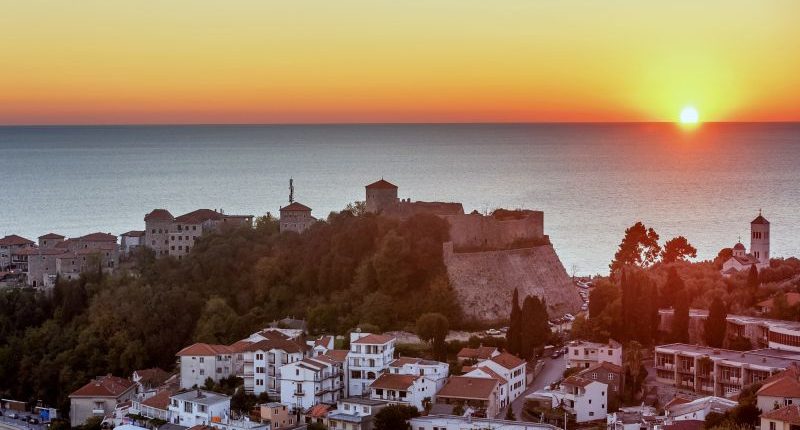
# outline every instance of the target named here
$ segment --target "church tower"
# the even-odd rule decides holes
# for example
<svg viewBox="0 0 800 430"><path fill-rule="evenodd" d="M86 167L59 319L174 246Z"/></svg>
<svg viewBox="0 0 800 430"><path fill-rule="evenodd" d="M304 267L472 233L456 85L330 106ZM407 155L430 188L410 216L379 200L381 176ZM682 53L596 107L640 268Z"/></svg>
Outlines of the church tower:
<svg viewBox="0 0 800 430"><path fill-rule="evenodd" d="M757 259L758 259L761 264L768 264L770 257L770 223L762 215L759 209L759 215L751 223L751 231L750 254Z"/></svg>

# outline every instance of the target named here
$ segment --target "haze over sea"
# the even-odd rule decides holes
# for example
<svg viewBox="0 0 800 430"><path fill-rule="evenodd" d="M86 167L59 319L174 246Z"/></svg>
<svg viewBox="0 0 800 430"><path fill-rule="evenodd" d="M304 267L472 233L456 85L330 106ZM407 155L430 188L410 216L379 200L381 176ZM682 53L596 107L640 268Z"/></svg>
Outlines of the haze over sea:
<svg viewBox="0 0 800 430"><path fill-rule="evenodd" d="M400 186L400 198L462 202L466 211L485 211L500 207L537 209L545 211L545 228L567 270L583 274L605 273L626 228L638 220L656 229L663 241L682 234L699 249L698 259L712 259L721 248L734 245L739 235L749 248L749 223L761 209L771 223L773 257L800 255L800 124L706 124L690 132L665 123L654 124L364 125L205 126L0 127L0 235L17 234L33 239L51 231L72 237L96 231L116 233L144 229L143 216L154 208L168 208L175 216L199 208L221 208L232 214L274 214L288 201L288 179L294 178L296 199L312 208L319 219L355 200L364 200L364 185L382 177Z"/></svg>

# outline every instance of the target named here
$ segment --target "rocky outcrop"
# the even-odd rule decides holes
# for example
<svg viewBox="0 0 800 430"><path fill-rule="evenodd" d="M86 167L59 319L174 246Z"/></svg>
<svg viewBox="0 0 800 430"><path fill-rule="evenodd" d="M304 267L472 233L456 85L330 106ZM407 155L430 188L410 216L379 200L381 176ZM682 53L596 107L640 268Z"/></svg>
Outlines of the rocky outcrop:
<svg viewBox="0 0 800 430"><path fill-rule="evenodd" d="M578 313L582 302L578 293L552 246L546 245L519 249L477 252L454 253L451 242L444 245L444 258L450 281L458 297L465 316L483 321L494 321L509 318L511 300L514 288L518 288L520 301L529 294L545 299L550 317L557 317L567 313Z"/></svg>

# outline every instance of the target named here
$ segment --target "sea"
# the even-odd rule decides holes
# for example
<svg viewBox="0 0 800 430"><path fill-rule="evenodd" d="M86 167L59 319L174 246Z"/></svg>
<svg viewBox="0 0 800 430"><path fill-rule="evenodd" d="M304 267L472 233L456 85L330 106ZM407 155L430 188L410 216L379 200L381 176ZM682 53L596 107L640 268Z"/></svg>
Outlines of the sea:
<svg viewBox="0 0 800 430"><path fill-rule="evenodd" d="M46 126L0 127L0 235L17 234L33 239L48 232L77 236L98 231L116 234L144 228L143 216L154 208L165 208L177 215L199 208L218 209L230 214L275 214L289 200L289 179L293 180L296 200L310 207L319 219L365 197L364 185L383 178L397 185L401 199L462 202L466 211L490 212L497 208L544 210L545 228L568 273L580 275L605 274L626 229L639 220L658 231L662 242L682 234L698 249L697 260L712 259L721 248L733 246L740 238L749 248L749 222L761 212L771 223L772 257L800 256L800 123L715 123L687 129L668 123L625 124L274 125L106 126Z"/></svg>

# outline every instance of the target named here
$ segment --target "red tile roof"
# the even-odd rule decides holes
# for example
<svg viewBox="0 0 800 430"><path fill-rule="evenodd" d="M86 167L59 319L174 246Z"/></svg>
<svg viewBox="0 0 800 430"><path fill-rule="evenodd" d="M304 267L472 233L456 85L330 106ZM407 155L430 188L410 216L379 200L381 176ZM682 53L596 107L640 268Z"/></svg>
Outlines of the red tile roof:
<svg viewBox="0 0 800 430"><path fill-rule="evenodd" d="M497 349L496 347L486 347L482 346L477 348L462 348L456 356L460 358L477 359L482 360L491 358L492 355L496 353Z"/></svg>
<svg viewBox="0 0 800 430"><path fill-rule="evenodd" d="M479 365L472 371L477 370L481 371L485 373L491 377L497 380L502 384L507 384L508 382L506 379L487 366L481 366Z"/></svg>
<svg viewBox="0 0 800 430"><path fill-rule="evenodd" d="M333 359L338 362L343 363L347 360L347 356L349 352L350 351L344 350L338 350L334 349L332 350L328 350L324 355L331 357Z"/></svg>
<svg viewBox="0 0 800 430"><path fill-rule="evenodd" d="M395 185L383 179L381 179L366 186L367 189L395 189L399 188Z"/></svg>
<svg viewBox="0 0 800 430"><path fill-rule="evenodd" d="M351 343L360 344L370 344L381 345L389 342L395 339L394 337L388 335L378 334L369 334L356 340Z"/></svg>
<svg viewBox="0 0 800 430"><path fill-rule="evenodd" d="M63 239L66 237L65 236L51 232L42 236L39 236L39 239Z"/></svg>
<svg viewBox="0 0 800 430"><path fill-rule="evenodd" d="M177 353L176 356L212 356L226 354L230 354L234 351L228 346L224 345L200 343L196 343L184 348Z"/></svg>
<svg viewBox="0 0 800 430"><path fill-rule="evenodd" d="M238 347L236 352L251 351L268 351L273 349L282 350L291 353L298 353L307 350L307 345L285 339L267 339L257 342L253 342L248 345L245 345Z"/></svg>
<svg viewBox="0 0 800 430"><path fill-rule="evenodd" d="M490 358L490 360L510 370L514 369L521 366L525 365L525 361L517 357L506 352L501 353L501 354L494 357Z"/></svg>
<svg viewBox="0 0 800 430"><path fill-rule="evenodd" d="M587 374L601 369L610 372L620 375L624 372L622 367L609 362L603 361L604 362L597 363L577 373L581 375Z"/></svg>
<svg viewBox="0 0 800 430"><path fill-rule="evenodd" d="M583 387L587 386L593 382L597 382L596 381L586 378L581 377L576 375L572 375L563 381L564 384L576 386Z"/></svg>
<svg viewBox="0 0 800 430"><path fill-rule="evenodd" d="M672 423L664 426L664 430L702 430L705 426L705 421L697 420L679 420Z"/></svg>
<svg viewBox="0 0 800 430"><path fill-rule="evenodd" d="M17 235L8 235L0 239L0 245L5 246L14 246L29 245L33 245L34 243L33 241Z"/></svg>
<svg viewBox="0 0 800 430"><path fill-rule="evenodd" d="M454 376L449 379L443 388L437 393L437 397L457 398L466 399L480 399L484 400L489 399L499 383L496 379L460 376Z"/></svg>
<svg viewBox="0 0 800 430"><path fill-rule="evenodd" d="M162 385L171 375L167 372L162 369L158 368L150 368L148 369L143 369L134 371L134 375L138 377L140 383L147 387L156 387Z"/></svg>
<svg viewBox="0 0 800 430"><path fill-rule="evenodd" d="M194 211L193 211L175 218L175 222L190 224L200 224L206 221L211 220L217 220L222 219L222 214L213 210L207 209L199 209Z"/></svg>
<svg viewBox="0 0 800 430"><path fill-rule="evenodd" d="M298 202L294 202L284 207L280 208L280 212L289 211L293 211L310 212L312 209Z"/></svg>
<svg viewBox="0 0 800 430"><path fill-rule="evenodd" d="M141 237L145 235L145 232L143 231L134 230L122 234L121 236L134 237Z"/></svg>
<svg viewBox="0 0 800 430"><path fill-rule="evenodd" d="M770 224L768 220L766 220L760 213L752 222L751 220L751 224Z"/></svg>
<svg viewBox="0 0 800 430"><path fill-rule="evenodd" d="M99 377L91 381L68 396L71 397L100 397L117 398L134 387L134 383L126 379L109 375Z"/></svg>
<svg viewBox="0 0 800 430"><path fill-rule="evenodd" d="M161 410L167 410L169 405L170 398L175 392L171 390L162 390L155 395L141 402L142 405L150 407Z"/></svg>
<svg viewBox="0 0 800 430"><path fill-rule="evenodd" d="M408 390L419 376L411 375L407 375L384 373L377 378L370 386L370 388L396 390Z"/></svg>
<svg viewBox="0 0 800 430"><path fill-rule="evenodd" d="M800 397L800 368L797 364L793 364L785 370L772 376L764 381L758 392L758 396L781 397L786 398L791 397L795 398Z"/></svg>
<svg viewBox="0 0 800 430"><path fill-rule="evenodd" d="M95 232L97 233L86 234L88 235L82 236L77 239L83 241L98 242L117 242L117 237L109 233Z"/></svg>
<svg viewBox="0 0 800 430"><path fill-rule="evenodd" d="M149 213L144 217L144 221L171 221L175 219L170 212L165 209L155 209Z"/></svg>
<svg viewBox="0 0 800 430"><path fill-rule="evenodd" d="M305 415L315 418L321 418L326 417L328 413L331 409L331 405L321 404L317 404L312 407Z"/></svg>
<svg viewBox="0 0 800 430"><path fill-rule="evenodd" d="M778 409L769 411L761 414L761 418L765 418L771 420L780 421L791 424L800 424L800 405L796 404L791 404Z"/></svg>

